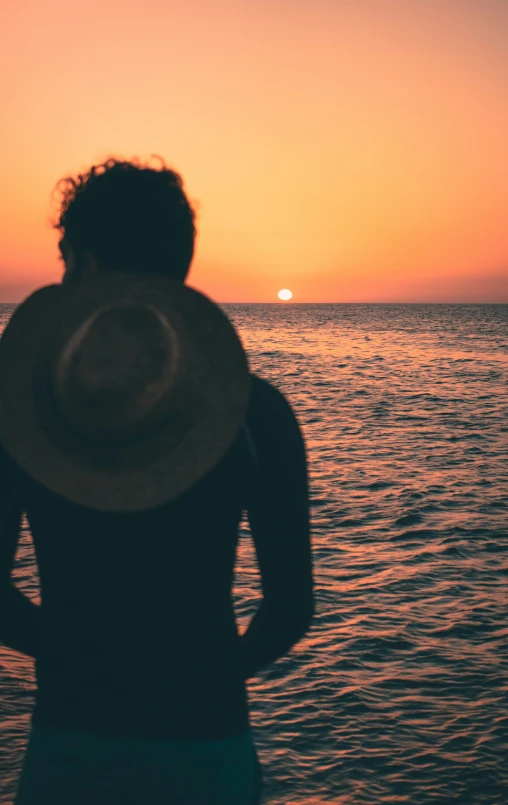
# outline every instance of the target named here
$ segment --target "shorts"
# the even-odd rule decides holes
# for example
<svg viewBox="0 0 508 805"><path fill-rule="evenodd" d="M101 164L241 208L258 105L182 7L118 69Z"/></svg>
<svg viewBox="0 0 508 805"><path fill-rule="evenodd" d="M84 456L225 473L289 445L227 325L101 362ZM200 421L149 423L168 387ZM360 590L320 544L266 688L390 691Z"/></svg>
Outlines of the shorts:
<svg viewBox="0 0 508 805"><path fill-rule="evenodd" d="M127 738L116 738L45 726L33 727L25 757L15 805L258 805L261 800L262 775L251 732L221 740L195 742L155 741Z"/></svg>

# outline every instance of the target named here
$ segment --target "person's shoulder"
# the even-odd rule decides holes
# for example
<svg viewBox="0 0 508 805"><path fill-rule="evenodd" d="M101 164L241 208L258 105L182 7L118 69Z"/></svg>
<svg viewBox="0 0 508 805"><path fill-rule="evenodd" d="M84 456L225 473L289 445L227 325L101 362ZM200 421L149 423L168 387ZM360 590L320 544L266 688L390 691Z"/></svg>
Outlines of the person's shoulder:
<svg viewBox="0 0 508 805"><path fill-rule="evenodd" d="M8 355L13 346L19 342L20 334L24 328L29 327L42 315L51 317L54 305L60 301L64 290L62 284L52 284L37 289L17 306L4 329L0 339L0 358L4 360L4 355Z"/></svg>
<svg viewBox="0 0 508 805"><path fill-rule="evenodd" d="M293 428L298 426L294 411L289 401L283 393L270 382L256 375L252 375L252 390L248 416L248 420L255 426L262 426L263 431L288 427Z"/></svg>
<svg viewBox="0 0 508 805"><path fill-rule="evenodd" d="M262 407L265 411L269 410L280 411L285 410L286 412L291 409L290 404L285 395L271 383L257 375L251 374L252 382L251 407L256 408Z"/></svg>

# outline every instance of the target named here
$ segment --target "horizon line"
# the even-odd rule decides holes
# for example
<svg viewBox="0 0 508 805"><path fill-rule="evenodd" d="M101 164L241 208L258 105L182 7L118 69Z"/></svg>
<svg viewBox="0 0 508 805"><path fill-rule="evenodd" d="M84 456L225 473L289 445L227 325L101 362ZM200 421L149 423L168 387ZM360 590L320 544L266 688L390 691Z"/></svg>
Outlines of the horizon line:
<svg viewBox="0 0 508 805"><path fill-rule="evenodd" d="M222 305L230 304L233 305L270 305L283 307L287 307L308 305L501 305L508 305L508 299L505 301L437 301L323 301L319 302L277 301L223 301L214 299L215 304ZM25 297L18 301L2 301L0 304L5 305L20 305L29 297Z"/></svg>
<svg viewBox="0 0 508 805"><path fill-rule="evenodd" d="M429 301L380 301L376 302L368 301L356 301L352 302L346 301L314 302L273 301L265 302L257 302L223 301L213 300L218 304L233 304L238 305L242 304L257 305L287 306L318 305L416 305L508 305L508 299L505 301L482 301L478 302L474 301L441 301L437 302Z"/></svg>

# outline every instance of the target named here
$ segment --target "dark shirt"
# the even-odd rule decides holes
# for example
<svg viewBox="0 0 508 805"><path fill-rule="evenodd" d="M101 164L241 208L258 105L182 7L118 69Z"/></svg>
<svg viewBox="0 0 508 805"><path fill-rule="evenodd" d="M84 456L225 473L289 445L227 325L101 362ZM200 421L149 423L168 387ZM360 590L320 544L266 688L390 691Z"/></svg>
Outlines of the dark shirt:
<svg viewBox="0 0 508 805"><path fill-rule="evenodd" d="M210 740L236 735L249 727L245 681L288 651L308 628L313 609L306 461L301 431L285 398L268 383L253 377L253 391L244 429L218 465L204 478L176 500L163 507L135 514L106 513L80 507L54 494L27 477L1 450L0 529L0 642L36 658L37 692L33 723L113 735L170 740ZM247 510L261 574L263 601L243 637L238 635L232 604L232 586L239 525L243 510ZM14 587L10 578L23 510L30 524L39 568L42 606L34 605ZM250 438L255 449L256 462L249 447Z"/></svg>

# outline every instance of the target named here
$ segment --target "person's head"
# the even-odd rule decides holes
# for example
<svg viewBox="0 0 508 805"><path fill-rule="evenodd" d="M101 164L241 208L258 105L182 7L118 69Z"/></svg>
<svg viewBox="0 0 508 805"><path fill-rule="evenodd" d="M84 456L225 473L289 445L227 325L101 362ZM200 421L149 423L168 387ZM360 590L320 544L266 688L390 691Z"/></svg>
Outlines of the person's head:
<svg viewBox="0 0 508 805"><path fill-rule="evenodd" d="M188 273L194 252L195 228L195 213L184 191L181 177L161 160L157 168L136 160L124 161L111 158L102 164L92 166L86 173L63 179L56 186L61 195L61 207L55 226L61 233L60 249L65 265L64 282L80 281L95 273L116 271L157 274L184 281Z"/></svg>

